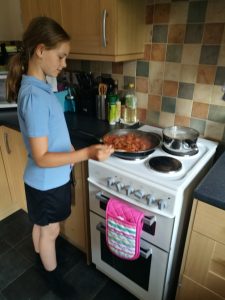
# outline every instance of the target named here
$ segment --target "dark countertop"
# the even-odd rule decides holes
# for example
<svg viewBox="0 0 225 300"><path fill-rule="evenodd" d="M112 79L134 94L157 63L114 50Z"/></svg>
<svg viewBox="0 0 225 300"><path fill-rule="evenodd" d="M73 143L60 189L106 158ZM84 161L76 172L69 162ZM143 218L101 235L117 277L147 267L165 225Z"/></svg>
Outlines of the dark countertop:
<svg viewBox="0 0 225 300"><path fill-rule="evenodd" d="M225 151L218 159L213 166L202 180L197 187L194 192L194 197L202 201L211 205L222 209L225 210Z"/></svg>
<svg viewBox="0 0 225 300"><path fill-rule="evenodd" d="M89 145L99 143L100 138L105 134L110 131L114 129L121 128L126 128L126 126L119 124L111 126L107 121L98 120L97 118L85 115L74 113L66 112L65 117L69 131L72 143L75 149L80 149ZM20 131L16 108L12 108L8 109L0 109L0 125L4 125L14 129ZM138 128L140 124L136 124L138 125L128 127L131 128Z"/></svg>

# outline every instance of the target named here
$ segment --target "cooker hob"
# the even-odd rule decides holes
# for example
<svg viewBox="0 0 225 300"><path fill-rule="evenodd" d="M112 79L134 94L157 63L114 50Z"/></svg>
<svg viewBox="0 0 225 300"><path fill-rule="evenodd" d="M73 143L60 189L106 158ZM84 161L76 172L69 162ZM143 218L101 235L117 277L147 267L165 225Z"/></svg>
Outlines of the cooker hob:
<svg viewBox="0 0 225 300"><path fill-rule="evenodd" d="M167 173L171 173L179 171L182 167L182 163L177 159L172 157L166 156L156 156L154 157L149 159L149 164L150 168L158 172Z"/></svg>

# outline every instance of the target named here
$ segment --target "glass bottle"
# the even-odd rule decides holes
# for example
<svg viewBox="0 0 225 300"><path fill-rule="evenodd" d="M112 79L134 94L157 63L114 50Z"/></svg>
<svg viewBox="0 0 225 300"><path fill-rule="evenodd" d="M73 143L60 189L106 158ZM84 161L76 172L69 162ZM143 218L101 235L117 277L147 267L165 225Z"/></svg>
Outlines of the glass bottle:
<svg viewBox="0 0 225 300"><path fill-rule="evenodd" d="M128 87L128 90L125 97L125 101L124 118L124 123L136 123L137 121L137 98L135 94L134 85L133 83L130 83Z"/></svg>

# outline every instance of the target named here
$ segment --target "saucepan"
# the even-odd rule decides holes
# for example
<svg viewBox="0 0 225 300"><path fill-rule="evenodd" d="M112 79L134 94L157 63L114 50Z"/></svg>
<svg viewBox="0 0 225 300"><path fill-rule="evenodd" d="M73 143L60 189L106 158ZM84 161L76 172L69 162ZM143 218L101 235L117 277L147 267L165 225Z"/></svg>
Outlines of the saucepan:
<svg viewBox="0 0 225 300"><path fill-rule="evenodd" d="M199 136L199 132L193 128L181 126L171 126L171 127L164 128L162 132L163 136L163 146L166 151L172 154L183 156L181 155L192 155L197 153L198 151L197 140Z"/></svg>
<svg viewBox="0 0 225 300"><path fill-rule="evenodd" d="M104 144L113 145L115 150L113 155L128 160L141 159L148 156L150 154L155 150L155 148L159 146L161 142L161 138L158 134L151 132L146 132L135 129L116 129L111 131L106 134L101 138L97 138L95 135L83 132L83 134L93 138L94 137L100 142Z"/></svg>

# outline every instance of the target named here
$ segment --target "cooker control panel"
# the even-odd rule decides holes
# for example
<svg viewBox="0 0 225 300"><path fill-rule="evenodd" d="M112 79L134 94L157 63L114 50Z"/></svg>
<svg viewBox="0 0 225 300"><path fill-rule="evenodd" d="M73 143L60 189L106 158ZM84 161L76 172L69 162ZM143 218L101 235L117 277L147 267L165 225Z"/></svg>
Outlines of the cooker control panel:
<svg viewBox="0 0 225 300"><path fill-rule="evenodd" d="M108 166L104 165L104 167L98 162L93 161L89 166L89 177L100 186L107 191L117 197L126 200L146 208L146 209L154 211L172 217L175 215L175 203L176 197L175 192L168 189L163 188L160 184L155 184L148 180L144 180L136 177L131 174L124 173Z"/></svg>

